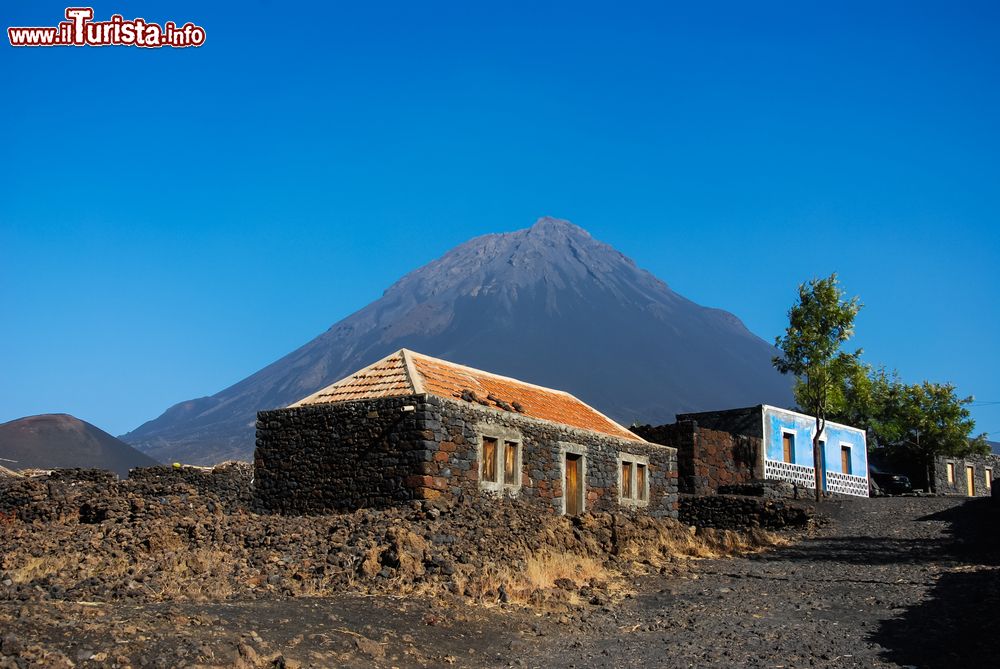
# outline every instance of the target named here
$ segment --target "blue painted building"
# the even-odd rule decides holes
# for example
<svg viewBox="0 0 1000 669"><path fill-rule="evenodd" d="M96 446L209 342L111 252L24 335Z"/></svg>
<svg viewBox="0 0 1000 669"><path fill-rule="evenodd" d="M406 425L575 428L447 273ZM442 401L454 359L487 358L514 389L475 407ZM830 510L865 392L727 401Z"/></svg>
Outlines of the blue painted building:
<svg viewBox="0 0 1000 669"><path fill-rule="evenodd" d="M816 428L815 417L793 411L767 405L719 411L682 414L677 416L677 420L692 420L707 428L759 438L762 444L757 471L761 472L766 479L786 480L811 489L815 488L815 474L813 452L813 438ZM868 498L869 492L866 432L860 429L828 421L820 440L823 457L823 489L830 492Z"/></svg>

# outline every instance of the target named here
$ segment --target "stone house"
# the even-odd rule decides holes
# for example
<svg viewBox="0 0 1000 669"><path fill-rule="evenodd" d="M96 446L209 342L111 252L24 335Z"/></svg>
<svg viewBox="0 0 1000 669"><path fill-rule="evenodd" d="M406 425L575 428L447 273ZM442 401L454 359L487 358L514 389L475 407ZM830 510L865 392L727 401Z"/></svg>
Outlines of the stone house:
<svg viewBox="0 0 1000 669"><path fill-rule="evenodd" d="M935 458L931 467L931 490L937 494L977 497L992 496L994 482L1000 475L1000 456L992 454L986 455L971 455L960 458L956 457L939 456Z"/></svg>
<svg viewBox="0 0 1000 669"><path fill-rule="evenodd" d="M677 424L637 430L646 438L671 444L678 448L679 477L684 491L701 494L716 492L720 486L741 484L756 479L784 480L809 489L815 489L812 443L815 428L815 417L765 404L751 407L677 415ZM820 441L823 454L823 489L829 492L867 498L869 491L866 433L860 429L828 421Z"/></svg>
<svg viewBox="0 0 1000 669"><path fill-rule="evenodd" d="M566 392L546 388L403 349L285 408L258 412L255 460L255 484L260 503L268 510L286 513L319 513L443 498L458 502L475 496L519 498L545 512L575 515L587 511L635 510L658 516L677 516L676 449L650 443Z"/></svg>

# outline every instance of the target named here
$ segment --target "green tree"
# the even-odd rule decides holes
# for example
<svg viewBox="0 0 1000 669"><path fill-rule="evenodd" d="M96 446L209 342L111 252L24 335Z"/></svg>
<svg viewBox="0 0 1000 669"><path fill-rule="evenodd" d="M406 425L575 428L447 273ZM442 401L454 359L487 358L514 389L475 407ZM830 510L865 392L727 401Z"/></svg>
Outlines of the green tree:
<svg viewBox="0 0 1000 669"><path fill-rule="evenodd" d="M975 425L967 406L973 401L973 397L959 398L953 384L925 382L911 385L904 383L896 372L888 372L885 368L873 369L867 365L859 365L855 373L845 379L845 386L839 391L844 402L830 413L831 419L866 429L870 450L881 450L893 460L909 462L928 468L936 456L962 457L971 454L985 454L990 451L984 434L971 439Z"/></svg>
<svg viewBox="0 0 1000 669"><path fill-rule="evenodd" d="M845 379L858 374L860 351L848 352L842 350L843 345L853 336L854 320L861 307L858 298L845 299L845 293L840 287L835 273L826 278L814 279L799 286L797 303L788 311L789 324L784 335L777 338L775 344L782 354L773 359L774 366L784 374L792 374L796 377L795 394L800 407L815 416L816 428L813 440L813 456L816 480L816 501L821 500L823 462L819 442L826 425L827 415L833 410L843 409L846 401L845 388L849 385Z"/></svg>
<svg viewBox="0 0 1000 669"><path fill-rule="evenodd" d="M900 379L897 372L887 370L883 367L876 369L865 363L860 363L844 379L845 386L838 391L842 401L830 411L829 418L848 425L865 429L868 434L869 451L876 447L898 442L905 436L906 428L901 409L907 388Z"/></svg>

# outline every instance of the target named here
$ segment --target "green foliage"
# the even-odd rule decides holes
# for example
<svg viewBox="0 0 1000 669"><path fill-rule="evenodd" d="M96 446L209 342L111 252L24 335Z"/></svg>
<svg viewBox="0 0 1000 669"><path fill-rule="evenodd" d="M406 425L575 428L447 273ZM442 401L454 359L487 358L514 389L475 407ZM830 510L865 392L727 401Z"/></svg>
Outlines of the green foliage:
<svg viewBox="0 0 1000 669"><path fill-rule="evenodd" d="M860 351L848 352L840 350L853 334L854 320L861 307L857 297L847 300L837 281L837 274L814 280L799 286L798 302L789 310L789 324L784 335L776 339L776 347L783 353L773 359L773 364L780 372L796 376L795 392L796 400L801 408L817 417L818 427L822 428L826 415L844 407L846 402L845 391L850 385L848 379L858 373Z"/></svg>
<svg viewBox="0 0 1000 669"><path fill-rule="evenodd" d="M847 377L845 386L836 393L845 399L830 415L832 419L869 430L869 447L880 447L888 451L922 461L941 455L960 457L970 454L985 454L990 451L984 434L970 440L975 424L966 405L973 401L972 397L960 398L953 384L925 382L911 385L903 383L897 373L860 364L854 375Z"/></svg>

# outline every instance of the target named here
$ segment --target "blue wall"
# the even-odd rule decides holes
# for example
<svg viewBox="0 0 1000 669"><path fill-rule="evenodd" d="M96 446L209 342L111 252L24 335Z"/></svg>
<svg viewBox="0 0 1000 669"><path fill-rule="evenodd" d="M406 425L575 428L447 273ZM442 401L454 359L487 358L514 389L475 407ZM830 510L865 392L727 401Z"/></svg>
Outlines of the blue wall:
<svg viewBox="0 0 1000 669"><path fill-rule="evenodd" d="M783 461L782 428L790 429L795 431L794 463L813 467L812 441L815 430L815 418L771 407L764 407L764 440L766 456L770 460ZM826 471L841 472L841 445L851 445L851 474L867 477L867 458L865 434L862 430L828 423L825 432L825 445L824 458Z"/></svg>

